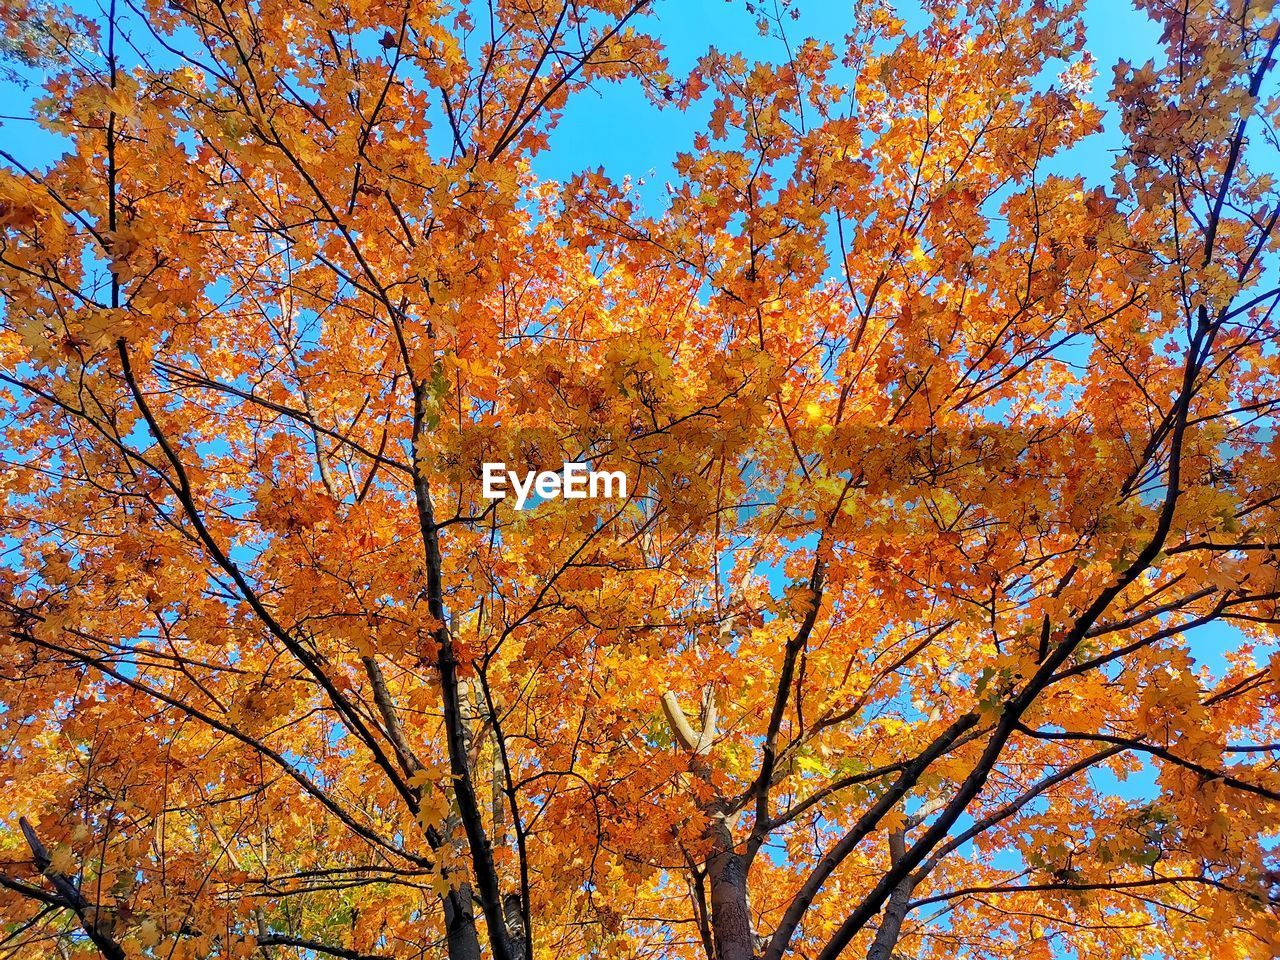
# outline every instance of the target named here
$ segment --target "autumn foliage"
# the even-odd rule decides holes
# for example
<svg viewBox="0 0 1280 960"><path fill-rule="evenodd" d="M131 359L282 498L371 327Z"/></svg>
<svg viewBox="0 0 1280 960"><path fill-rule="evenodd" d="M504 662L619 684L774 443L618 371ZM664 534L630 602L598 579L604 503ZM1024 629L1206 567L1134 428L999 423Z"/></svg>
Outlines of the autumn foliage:
<svg viewBox="0 0 1280 960"><path fill-rule="evenodd" d="M929 0L911 14L861 0L839 45L800 37L785 2L755 10L777 56L762 62L712 48L686 76L664 59L664 0L336 0L113 0L100 11L5 0L5 51L44 72L38 120L63 139L56 159L30 152L8 123L0 156L0 449L0 953L5 957L531 960L589 957L687 959L1280 957L1280 654L1280 521L1277 23L1263 0L1143 0L1163 47L1149 64L1093 64L1075 0ZM711 110L664 193L593 170L559 183L533 173L571 99L615 82L642 88L655 110ZM551 500L523 509L481 497L481 464L498 460L523 471L586 461L628 474L628 499ZM1114 148L1114 170L1076 176L1071 155Z"/></svg>

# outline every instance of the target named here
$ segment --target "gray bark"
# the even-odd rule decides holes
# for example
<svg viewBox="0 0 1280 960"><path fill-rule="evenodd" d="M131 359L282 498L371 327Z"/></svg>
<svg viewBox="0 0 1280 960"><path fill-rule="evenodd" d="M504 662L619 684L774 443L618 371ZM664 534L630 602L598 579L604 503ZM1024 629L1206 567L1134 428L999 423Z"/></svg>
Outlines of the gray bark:
<svg viewBox="0 0 1280 960"><path fill-rule="evenodd" d="M915 884L912 874L908 873L893 890L885 906L879 926L866 960L891 960L901 932ZM891 864L897 864L905 855L905 833L896 829L890 833L889 840Z"/></svg>
<svg viewBox="0 0 1280 960"><path fill-rule="evenodd" d="M710 889L711 925L717 960L752 960L755 956L755 943L747 897L747 864L745 855L736 850L732 833L722 813L716 811L710 831L713 846L707 870Z"/></svg>
<svg viewBox="0 0 1280 960"><path fill-rule="evenodd" d="M507 933L513 960L526 960L526 938L524 926L524 918L520 896L514 893L507 893L504 900L504 905Z"/></svg>
<svg viewBox="0 0 1280 960"><path fill-rule="evenodd" d="M481 960L481 948L476 929L473 895L470 884L464 882L446 896L441 898L445 917L447 947L449 960Z"/></svg>

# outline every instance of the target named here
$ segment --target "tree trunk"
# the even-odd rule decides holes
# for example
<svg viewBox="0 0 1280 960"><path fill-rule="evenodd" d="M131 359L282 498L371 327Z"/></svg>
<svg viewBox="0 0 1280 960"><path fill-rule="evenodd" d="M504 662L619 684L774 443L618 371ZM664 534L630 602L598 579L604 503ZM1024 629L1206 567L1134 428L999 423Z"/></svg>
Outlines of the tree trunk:
<svg viewBox="0 0 1280 960"><path fill-rule="evenodd" d="M481 949L476 928L473 896L470 883L462 883L447 895L441 898L444 911L448 960L481 960Z"/></svg>
<svg viewBox="0 0 1280 960"><path fill-rule="evenodd" d="M878 930L867 956L867 960L891 960L900 935L902 926L915 885L911 874L907 874L899 884L895 887L886 904ZM905 835L903 831L892 831L889 836L890 856L891 864L897 864L905 855Z"/></svg>
<svg viewBox="0 0 1280 960"><path fill-rule="evenodd" d="M526 943L523 911L520 896L514 893L507 893L504 899L504 909L506 920L506 929L513 960L527 960L525 947Z"/></svg>
<svg viewBox="0 0 1280 960"><path fill-rule="evenodd" d="M755 960L755 943L747 897L747 865L745 855L735 850L734 838L723 813L716 810L710 831L712 850L708 863L712 931L717 960Z"/></svg>

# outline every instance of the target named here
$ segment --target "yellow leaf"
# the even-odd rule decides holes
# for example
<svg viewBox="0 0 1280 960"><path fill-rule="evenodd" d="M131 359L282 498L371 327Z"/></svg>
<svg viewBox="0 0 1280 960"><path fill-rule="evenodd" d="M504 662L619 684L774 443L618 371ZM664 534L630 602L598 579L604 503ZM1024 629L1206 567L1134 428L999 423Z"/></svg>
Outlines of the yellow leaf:
<svg viewBox="0 0 1280 960"><path fill-rule="evenodd" d="M75 858L70 849L64 846L59 846L53 852L50 859L50 869L60 874L74 875L77 871L77 864Z"/></svg>
<svg viewBox="0 0 1280 960"><path fill-rule="evenodd" d="M156 924L153 920L147 919L140 925L135 933L135 938L142 947L149 948L153 947L160 942L162 936Z"/></svg>

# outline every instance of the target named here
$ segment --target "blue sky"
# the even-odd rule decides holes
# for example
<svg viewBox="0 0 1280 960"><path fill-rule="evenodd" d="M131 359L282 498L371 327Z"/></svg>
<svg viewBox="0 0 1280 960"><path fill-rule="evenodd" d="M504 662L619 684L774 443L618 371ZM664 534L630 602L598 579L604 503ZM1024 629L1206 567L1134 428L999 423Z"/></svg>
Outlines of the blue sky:
<svg viewBox="0 0 1280 960"><path fill-rule="evenodd" d="M644 98L638 83L605 85L577 96L550 138L550 150L538 157L534 169L544 177L563 178L583 170L603 167L615 177L647 178L655 188L673 177L672 164L678 151L688 149L693 135L704 125L711 106L706 102L683 113L675 109L655 110ZM786 53L779 39L760 36L743 0L658 0L658 33L665 42L674 77L685 75L710 45L725 53L742 52L750 59L781 60ZM1099 106L1105 107L1114 64L1122 59L1138 64L1159 56L1159 31L1153 23L1124 0L1089 0L1085 14L1087 47L1095 59L1098 76L1092 95ZM787 26L792 43L810 35L839 45L853 23L854 5L850 0L796 0L800 18ZM1108 111L1106 131L1059 159L1057 173L1083 173L1088 180L1100 183L1111 175L1112 151L1118 144L1114 111ZM899 0L893 6L911 24L921 22L915 0ZM654 197L657 190L643 190L644 197Z"/></svg>
<svg viewBox="0 0 1280 960"><path fill-rule="evenodd" d="M671 166L677 152L688 147L694 133L704 124L710 108L709 101L682 113L674 108L657 111L645 99L637 82L601 85L574 98L550 140L551 149L540 155L534 167L541 176L558 178L602 166L616 177L650 178L656 186L671 178ZM676 77L686 74L711 45L724 52L741 52L753 59L781 60L785 51L779 39L760 36L744 0L656 0L656 14L644 24L662 37ZM1088 0L1086 16L1087 46L1097 62L1098 76L1093 97L1104 107L1113 65L1122 58L1138 64L1158 54L1158 32L1153 24L1123 0ZM33 96L39 95L37 74L33 85L23 88L0 77L0 140L22 157L41 163L57 155L57 140L27 120ZM800 17L787 25L792 43L810 35L839 45L854 20L853 0L795 0ZM1070 161L1091 180L1108 177L1111 160L1108 150L1117 144L1113 122L1108 133L1073 152ZM894 6L910 25L921 22L916 0L897 0ZM104 5L93 0L70 0L69 7L99 16Z"/></svg>

